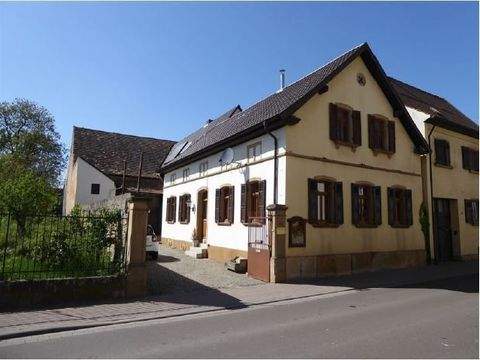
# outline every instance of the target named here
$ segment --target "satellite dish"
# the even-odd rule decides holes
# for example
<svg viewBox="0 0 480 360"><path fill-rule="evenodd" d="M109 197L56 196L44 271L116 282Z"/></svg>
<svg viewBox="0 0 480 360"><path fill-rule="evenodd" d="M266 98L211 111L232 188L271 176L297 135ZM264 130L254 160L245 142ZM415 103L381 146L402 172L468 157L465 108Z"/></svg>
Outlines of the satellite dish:
<svg viewBox="0 0 480 360"><path fill-rule="evenodd" d="M232 148L226 148L222 153L220 157L219 162L222 165L228 165L232 163L234 158L234 153Z"/></svg>

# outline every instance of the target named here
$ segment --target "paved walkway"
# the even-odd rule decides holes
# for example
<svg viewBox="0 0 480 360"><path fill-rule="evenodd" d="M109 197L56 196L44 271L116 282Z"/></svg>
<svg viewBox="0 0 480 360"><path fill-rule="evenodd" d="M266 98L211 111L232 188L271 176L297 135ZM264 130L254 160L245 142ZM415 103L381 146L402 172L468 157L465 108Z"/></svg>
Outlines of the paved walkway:
<svg viewBox="0 0 480 360"><path fill-rule="evenodd" d="M158 261L148 261L148 272L149 270L148 283L149 293L153 295L191 292L195 291L214 289L223 289L246 286L260 285L265 283L251 278L244 274L240 274L227 270L223 264L209 259L195 259L185 255L183 251L160 245L159 256Z"/></svg>
<svg viewBox="0 0 480 360"><path fill-rule="evenodd" d="M294 284L268 284L234 287L222 289L204 289L187 293L175 293L157 296L153 296L141 301L61 308L57 309L10 313L0 313L0 340L34 334L105 325L171 317L183 315L239 308L300 298L304 298L358 289L363 289L377 287L398 287L405 286L421 287L424 282L428 281L455 277L474 273L478 274L478 262L469 262L467 263L450 263L439 266L394 270L325 279L314 283ZM448 290L458 290L453 287Z"/></svg>

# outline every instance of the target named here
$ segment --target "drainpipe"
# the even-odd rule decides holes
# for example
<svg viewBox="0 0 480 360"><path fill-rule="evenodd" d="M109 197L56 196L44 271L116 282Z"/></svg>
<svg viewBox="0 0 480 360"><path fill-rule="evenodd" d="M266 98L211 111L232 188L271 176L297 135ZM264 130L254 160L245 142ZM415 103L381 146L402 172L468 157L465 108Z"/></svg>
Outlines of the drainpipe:
<svg viewBox="0 0 480 360"><path fill-rule="evenodd" d="M433 132L436 127L434 124L428 135L429 155L429 169L430 177L429 175L430 191L431 210L432 218L432 231L433 245L435 250L434 263L437 264L438 262L438 248L435 234L436 228L436 221L434 213L433 189L433 183L432 160L432 153L431 140L431 136ZM430 261L431 261L430 243L430 239L428 239L427 255Z"/></svg>
<svg viewBox="0 0 480 360"><path fill-rule="evenodd" d="M278 140L276 136L272 134L273 133L268 130L267 131L266 119L263 123L264 128L267 133L268 134L273 138L274 144L274 189L273 200L275 206L277 204L277 200L278 180Z"/></svg>

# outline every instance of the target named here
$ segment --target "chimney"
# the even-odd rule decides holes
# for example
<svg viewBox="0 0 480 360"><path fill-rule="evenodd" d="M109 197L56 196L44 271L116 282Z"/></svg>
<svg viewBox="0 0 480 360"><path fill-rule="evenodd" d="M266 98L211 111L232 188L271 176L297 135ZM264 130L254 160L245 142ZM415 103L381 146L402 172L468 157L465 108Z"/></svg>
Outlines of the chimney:
<svg viewBox="0 0 480 360"><path fill-rule="evenodd" d="M280 71L279 69L280 75L280 87L279 91L283 91L285 87L285 74L286 70L285 69L281 69Z"/></svg>

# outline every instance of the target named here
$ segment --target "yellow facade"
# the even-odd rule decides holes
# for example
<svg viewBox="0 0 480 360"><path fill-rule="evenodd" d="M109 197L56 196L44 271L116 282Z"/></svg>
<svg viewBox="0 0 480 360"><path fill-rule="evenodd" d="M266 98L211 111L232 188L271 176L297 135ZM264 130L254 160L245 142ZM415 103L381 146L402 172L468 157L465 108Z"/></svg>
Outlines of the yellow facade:
<svg viewBox="0 0 480 360"><path fill-rule="evenodd" d="M479 184L478 173L464 169L462 165L462 155L461 146L469 147L478 151L478 139L439 127L435 127L431 135L431 141L433 154L432 159L433 187L433 197L452 200L456 206L452 206L451 211L451 217L452 221L454 257L465 257L478 256L479 238L479 230L477 226L466 223L465 218L465 210L464 199L479 199ZM444 167L435 165L435 158L434 139L442 139L448 141L450 150L450 161L451 167ZM429 134L432 128L432 124L426 124L425 129L425 134ZM428 196L430 200L430 182L427 176ZM435 250L432 235L431 245L433 255ZM429 168L427 164L425 177L429 172ZM433 236L433 228L431 233Z"/></svg>
<svg viewBox="0 0 480 360"><path fill-rule="evenodd" d="M298 216L308 219L308 196L307 179L317 176L327 176L343 183L343 203L344 223L336 228L317 228L307 223L306 230L306 248L287 248L287 257L374 252L386 252L424 249L424 240L418 217L419 209L422 202L422 185L420 156L414 153L412 141L399 120L393 116L393 109L381 89L372 76L361 58L358 58L330 81L328 91L314 96L294 114L302 120L297 124L286 128L286 192L287 218ZM356 182L368 182L381 187L382 213L382 224L374 228L358 228L351 222L351 184ZM346 146L337 146L329 137L329 103L341 103L361 112L361 123L362 145L354 149ZM413 225L406 228L393 228L388 223L387 187L399 185L412 190ZM395 121L396 143L396 152L391 155L380 153L376 154L368 147L368 114L376 114ZM366 84L362 87L357 81L357 76L360 72L366 77Z"/></svg>

